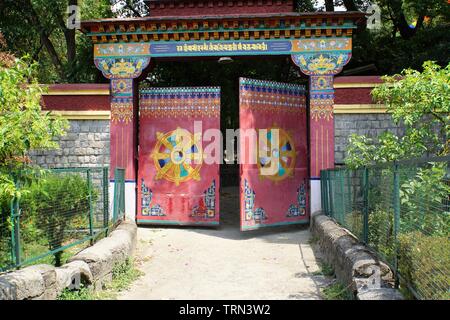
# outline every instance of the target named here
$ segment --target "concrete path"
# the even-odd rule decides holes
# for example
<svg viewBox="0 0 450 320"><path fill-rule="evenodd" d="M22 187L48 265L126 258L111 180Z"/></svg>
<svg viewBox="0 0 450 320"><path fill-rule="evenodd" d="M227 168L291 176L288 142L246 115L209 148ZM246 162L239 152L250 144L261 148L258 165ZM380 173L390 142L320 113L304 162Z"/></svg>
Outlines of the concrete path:
<svg viewBox="0 0 450 320"><path fill-rule="evenodd" d="M319 269L316 258L317 252L309 245L311 236L307 226L294 226L261 230L244 233L239 231L239 209L237 188L224 188L221 197L222 226L218 229L192 228L139 228L136 260L138 268L146 274L135 282L130 289L119 295L119 299L281 299L320 299L320 290L330 281L321 275L313 275Z"/></svg>

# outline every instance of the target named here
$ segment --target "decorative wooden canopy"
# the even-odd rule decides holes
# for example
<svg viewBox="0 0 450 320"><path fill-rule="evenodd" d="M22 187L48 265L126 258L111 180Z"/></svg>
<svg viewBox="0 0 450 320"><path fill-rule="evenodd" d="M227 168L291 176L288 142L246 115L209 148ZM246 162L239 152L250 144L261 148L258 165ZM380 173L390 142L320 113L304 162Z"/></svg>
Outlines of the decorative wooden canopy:
<svg viewBox="0 0 450 320"><path fill-rule="evenodd" d="M85 21L81 23L81 30L90 37L94 43L140 42L157 41L181 41L206 40L293 39L319 37L330 37L351 36L358 23L364 21L365 14L358 12L324 12L322 13L276 13L266 14L207 16L175 16L152 17L132 19L108 19Z"/></svg>

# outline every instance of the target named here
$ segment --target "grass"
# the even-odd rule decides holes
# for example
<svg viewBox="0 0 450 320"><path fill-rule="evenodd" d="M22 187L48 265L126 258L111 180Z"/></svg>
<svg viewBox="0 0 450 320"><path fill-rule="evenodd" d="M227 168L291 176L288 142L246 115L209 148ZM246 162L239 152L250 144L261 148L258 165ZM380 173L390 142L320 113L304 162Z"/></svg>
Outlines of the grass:
<svg viewBox="0 0 450 320"><path fill-rule="evenodd" d="M103 290L99 292L95 292L90 288L83 286L81 286L80 290L73 290L65 289L58 298L58 300L116 300L118 293L128 288L136 280L144 274L135 268L134 262L128 258L124 263L114 266L112 273L112 282L106 284Z"/></svg>
<svg viewBox="0 0 450 320"><path fill-rule="evenodd" d="M349 288L345 286L341 283L335 280L332 284L322 289L321 292L322 295L325 300L354 300L353 294ZM335 277L335 271L332 265L323 262L319 264L320 269L312 274L316 276L320 275L328 277Z"/></svg>
<svg viewBox="0 0 450 320"><path fill-rule="evenodd" d="M338 282L336 282L321 290L323 296L325 300L354 300L353 294L352 293L349 289L349 288Z"/></svg>
<svg viewBox="0 0 450 320"><path fill-rule="evenodd" d="M329 277L334 276L334 269L332 265L325 263L320 263L319 268L320 266L320 270L313 272L313 275L316 276L321 275Z"/></svg>
<svg viewBox="0 0 450 320"><path fill-rule="evenodd" d="M319 240L319 237L318 237L314 235L315 236L311 236L308 240L308 242L307 240L308 244L313 245L317 244Z"/></svg>

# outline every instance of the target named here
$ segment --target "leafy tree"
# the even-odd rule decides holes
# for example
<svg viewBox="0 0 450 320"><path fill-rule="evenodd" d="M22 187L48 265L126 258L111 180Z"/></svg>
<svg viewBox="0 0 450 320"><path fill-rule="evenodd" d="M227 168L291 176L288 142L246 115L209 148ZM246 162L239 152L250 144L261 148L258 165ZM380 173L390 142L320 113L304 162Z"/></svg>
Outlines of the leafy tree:
<svg viewBox="0 0 450 320"><path fill-rule="evenodd" d="M53 117L48 113L42 113L40 102L45 88L39 85L36 76L37 64L30 64L27 59L15 59L12 55L0 52L0 201L21 195L16 188L14 180L26 182L32 177L25 175L26 169L32 169L32 164L27 155L31 149L51 149L59 146L53 139L65 133L67 122L57 117Z"/></svg>
<svg viewBox="0 0 450 320"><path fill-rule="evenodd" d="M0 29L5 36L9 48L17 56L30 55L32 59L40 62L38 69L41 82L82 82L98 80L98 73L92 63L92 45L80 32L66 26L67 7L73 5L79 5L83 19L106 17L112 16L109 0L3 0L0 4Z"/></svg>
<svg viewBox="0 0 450 320"><path fill-rule="evenodd" d="M416 35L418 31L424 28L428 24L432 24L434 19L437 24L447 21L450 17L450 7L446 1L442 0L423 0L419 1L413 0L378 0L374 1L381 7L384 16L389 17L388 19L392 27L393 34L395 35L398 31L403 39L408 39ZM415 26L412 25L415 21Z"/></svg>
<svg viewBox="0 0 450 320"><path fill-rule="evenodd" d="M450 113L450 63L445 69L430 61L423 64L423 72L410 69L405 70L399 75L383 77L384 83L372 91L372 95L377 102L384 104L396 124L403 124L405 128L405 135L397 136L390 132L383 133L376 141L366 136L351 135L347 153L346 164L351 167L360 167L375 162L385 162L426 155L449 155Z"/></svg>

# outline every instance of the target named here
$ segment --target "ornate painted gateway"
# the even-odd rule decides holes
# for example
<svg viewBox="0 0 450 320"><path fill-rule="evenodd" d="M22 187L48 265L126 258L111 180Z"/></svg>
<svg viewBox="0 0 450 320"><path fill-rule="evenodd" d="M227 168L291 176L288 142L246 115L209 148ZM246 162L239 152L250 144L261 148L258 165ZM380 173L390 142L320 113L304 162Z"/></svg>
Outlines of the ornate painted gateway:
<svg viewBox="0 0 450 320"><path fill-rule="evenodd" d="M139 178L137 222L142 223L191 225L219 225L219 163L207 164L204 160L202 135L208 129L220 129L220 88L211 87L197 88L156 88L142 91L140 100L139 161L138 180ZM196 120L202 126L198 128L194 128Z"/></svg>
<svg viewBox="0 0 450 320"><path fill-rule="evenodd" d="M240 147L242 157L246 157L241 165L241 229L245 231L263 227L308 222L308 199L307 195L308 175L306 101L304 86L240 78ZM256 163L251 163L250 159L252 150L256 150ZM252 134L254 128L258 134L257 140ZM272 165L274 170L269 170ZM278 135L275 139L274 134Z"/></svg>
<svg viewBox="0 0 450 320"><path fill-rule="evenodd" d="M309 105L305 108L303 87L246 80L241 80L241 125L245 128L279 129L278 153L259 158L255 166L242 166L241 201L242 228L246 230L268 225L305 222L310 213L320 209L320 170L334 167L334 78L350 60L352 48L352 34L359 24L365 23L365 14L360 12L334 12L296 13L292 0L226 1L194 0L147 1L150 7L150 17L135 19L107 19L81 22L81 30L91 38L94 45L94 63L111 82L111 180L114 181L114 169L118 167L126 168L126 214L140 222L199 224L218 223L218 167L208 167L192 161L199 157L201 146L191 128L181 126L188 117L202 119L211 128L218 126L219 111L210 112L207 108L218 107L218 104L203 103L196 90L218 90L209 88L198 89L188 88L156 89L144 92L139 106L138 82L147 74L153 62L170 59L183 58L286 55L309 79ZM270 159L279 159L278 175L260 177L258 172L267 166ZM175 148L174 143L188 135L193 142ZM198 98L193 110L190 103L193 96ZM259 123L250 121L253 116ZM304 134L308 123L309 133ZM138 162L138 144L140 149Z"/></svg>

